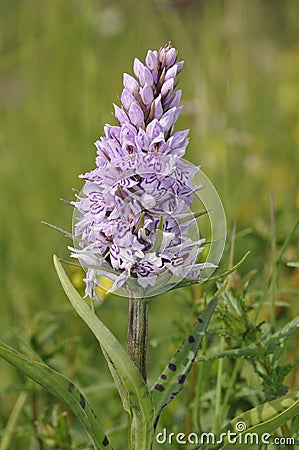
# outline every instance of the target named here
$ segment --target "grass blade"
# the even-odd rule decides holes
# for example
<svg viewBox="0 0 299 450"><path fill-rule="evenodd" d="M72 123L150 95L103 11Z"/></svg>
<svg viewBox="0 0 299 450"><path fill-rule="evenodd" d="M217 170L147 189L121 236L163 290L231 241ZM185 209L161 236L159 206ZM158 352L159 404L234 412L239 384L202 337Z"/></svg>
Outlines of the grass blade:
<svg viewBox="0 0 299 450"><path fill-rule="evenodd" d="M1 443L0 446L0 450L5 450L9 449L10 444L14 429L18 420L20 414L25 405L25 404L27 397L27 392L23 391L24 392L21 392L15 404L2 435Z"/></svg>

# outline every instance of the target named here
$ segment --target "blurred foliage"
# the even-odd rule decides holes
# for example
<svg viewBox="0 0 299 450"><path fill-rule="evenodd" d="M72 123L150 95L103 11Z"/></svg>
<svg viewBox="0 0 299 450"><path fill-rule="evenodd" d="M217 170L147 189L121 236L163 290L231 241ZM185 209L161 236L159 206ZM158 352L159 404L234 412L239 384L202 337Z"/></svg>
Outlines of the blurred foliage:
<svg viewBox="0 0 299 450"><path fill-rule="evenodd" d="M180 79L185 107L176 128L190 128L191 139L186 158L200 165L215 185L224 203L230 232L233 221L237 220L236 261L249 249L252 254L234 277L235 288L240 290L247 273L256 270L251 284L258 294L271 270L271 232L269 208L270 192L275 196L275 241L280 247L298 215L299 201L298 175L299 171L299 31L298 27L299 5L296 0L156 0L152 1L112 0L3 0L0 4L0 181L2 194L0 222L0 245L1 327L2 339L13 344L28 343L44 358L66 375L74 377L83 387L90 384L95 411L105 408L104 427L120 433L126 418L120 415L120 402L109 378L105 364L92 337L67 304L52 265L52 253L68 258L67 238L41 225L41 219L71 230L72 211L59 202L59 198L73 199L72 186L80 190L82 182L76 177L94 166L95 150L92 143L101 135L105 122L115 122L110 112L121 91L123 71L132 72L133 57L143 58L148 48L158 48L170 39L186 63ZM152 303L150 313L150 333L149 376L155 378L194 318L196 306L186 290L168 293ZM298 314L299 269L285 264L298 259L298 231L284 253L277 279L277 295L280 305L276 309L277 320L285 323ZM0 393L1 397L0 428L4 427L24 381L16 371L1 361ZM125 341L127 305L125 299L112 297L99 307L102 320L110 326L120 340ZM26 438L34 450L28 425L32 412L27 404L14 443L14 450L23 449ZM166 426L172 427L173 419L188 426L183 399L177 399L163 419ZM34 412L54 401L38 391L38 401L33 396ZM298 361L298 343L291 341L287 358L290 363ZM298 374L293 370L287 379L290 389L298 388ZM75 284L80 290L82 274L77 268L70 268ZM268 306L261 309L260 320L270 317ZM221 268L227 268L228 257L225 253ZM203 288L198 286L196 298L201 298ZM252 376L244 369L242 374L248 380Z"/></svg>

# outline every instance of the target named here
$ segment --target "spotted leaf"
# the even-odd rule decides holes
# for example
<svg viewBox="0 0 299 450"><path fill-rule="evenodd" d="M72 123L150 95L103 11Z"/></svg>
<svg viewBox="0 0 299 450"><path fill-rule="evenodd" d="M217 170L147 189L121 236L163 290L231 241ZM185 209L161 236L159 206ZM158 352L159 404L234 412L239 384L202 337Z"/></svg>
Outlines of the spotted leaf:
<svg viewBox="0 0 299 450"><path fill-rule="evenodd" d="M215 298L209 302L209 303L202 313L192 328L188 336L174 355L151 390L152 397L156 413L154 426L156 427L162 411L176 396L182 389L196 357L197 353L207 329L208 325L217 303L217 299Z"/></svg>
<svg viewBox="0 0 299 450"><path fill-rule="evenodd" d="M65 404L73 413L81 423L89 436L93 445L96 450L109 449L113 448L104 432L100 426L94 412L84 396L74 384L68 379L56 371L44 364L30 359L4 344L0 342L0 356L7 361L12 364L25 374L43 387L49 392Z"/></svg>
<svg viewBox="0 0 299 450"><path fill-rule="evenodd" d="M273 437L277 435L276 431L290 420L299 415L299 390L257 406L239 415L229 422L221 431L222 439L216 442L215 445L203 445L197 446L192 450L250 450L258 447L257 442L262 442L261 437L263 436L265 447L269 448L267 444L273 442ZM236 440L228 439L228 430L237 435ZM290 445L278 448L294 448L290 441ZM293 441L298 447L298 440L294 438Z"/></svg>
<svg viewBox="0 0 299 450"><path fill-rule="evenodd" d="M54 255L54 264L58 275L64 290L73 307L91 330L98 341L102 349L122 400L124 408L129 414L131 428L130 433L131 450L137 450L141 449L148 450L150 449L153 436L153 407L151 397L148 389L138 370L120 343L112 333L94 313L84 300L75 289L67 276L58 258Z"/></svg>

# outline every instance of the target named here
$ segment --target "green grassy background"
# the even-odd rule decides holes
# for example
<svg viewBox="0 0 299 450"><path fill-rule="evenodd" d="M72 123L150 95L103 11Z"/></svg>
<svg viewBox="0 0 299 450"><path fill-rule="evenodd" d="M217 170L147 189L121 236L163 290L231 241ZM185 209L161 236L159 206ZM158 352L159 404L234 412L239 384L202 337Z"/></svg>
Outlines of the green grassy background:
<svg viewBox="0 0 299 450"><path fill-rule="evenodd" d="M299 31L298 27L299 5L296 0L234 0L178 1L28 0L2 0L0 6L0 159L1 206L0 225L1 338L10 344L30 338L45 357L55 345L70 337L79 341L69 342L53 363L84 386L91 382L97 395L96 409L105 408L104 425L111 428L122 421L119 416L120 404L92 336L70 310L53 268L52 253L68 258L67 238L40 224L43 219L70 231L72 211L58 199L73 199L72 187L80 189L82 182L76 177L94 166L95 149L93 143L101 134L105 123L114 122L111 111L121 92L122 72L132 72L133 57L144 58L148 48L154 49L171 40L186 64L180 78L185 107L176 129L189 127L191 139L186 157L194 163L200 164L219 192L225 207L230 233L233 220L244 236L236 241L236 260L249 249L251 253L240 273L257 268L261 281L270 271L270 236L269 200L271 192L275 195L277 244L281 244L298 215L299 131ZM187 324L193 317L179 293L156 300L151 306L150 337L158 348L150 350L149 377L154 378L163 366L166 357L174 347L170 337L182 332L177 324L184 313ZM285 266L286 261L298 260L298 248L295 238L287 250L279 275L280 297L292 306L282 313L289 319L298 313L299 271ZM4 426L23 382L17 371L0 361L0 392L1 396L0 427ZM125 340L127 302L119 297L103 303L100 314L120 339ZM80 275L75 269L71 274L80 289ZM297 374L292 375L291 388L298 386ZM24 448L19 437L12 449ZM30 433L24 424L23 437L28 439ZM295 345L290 358L298 361ZM226 256L221 266L226 268Z"/></svg>

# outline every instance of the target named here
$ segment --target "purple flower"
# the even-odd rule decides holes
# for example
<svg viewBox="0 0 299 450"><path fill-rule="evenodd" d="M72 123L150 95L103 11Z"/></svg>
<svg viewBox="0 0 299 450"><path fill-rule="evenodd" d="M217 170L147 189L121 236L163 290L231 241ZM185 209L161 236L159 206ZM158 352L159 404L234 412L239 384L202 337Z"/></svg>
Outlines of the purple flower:
<svg viewBox="0 0 299 450"><path fill-rule="evenodd" d="M193 176L198 169L182 160L188 143L188 130L174 132L174 127L182 108L179 104L182 90L175 90L177 76L183 67L183 62L177 62L177 50L169 44L157 51L148 51L144 64L136 58L134 62L134 77L125 73L123 79L124 88L121 95L121 106L114 105L114 115L119 125L105 125L103 137L96 141L96 169L81 176L85 181L85 185L73 204L75 208L74 221L74 247L71 256L77 258L86 270L86 294L97 300L96 288L100 276L109 277L113 282L112 291L122 288L124 293L133 292L135 296L154 295L186 276L198 277L203 266L197 262L204 240L199 238L196 222L189 209L194 196Z"/></svg>

